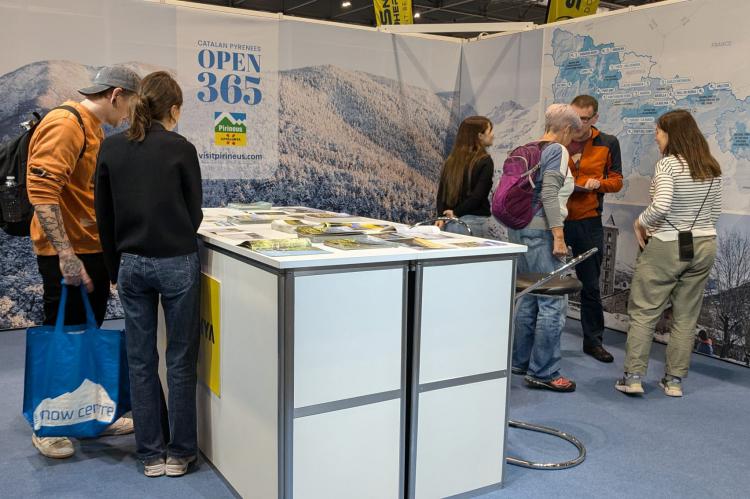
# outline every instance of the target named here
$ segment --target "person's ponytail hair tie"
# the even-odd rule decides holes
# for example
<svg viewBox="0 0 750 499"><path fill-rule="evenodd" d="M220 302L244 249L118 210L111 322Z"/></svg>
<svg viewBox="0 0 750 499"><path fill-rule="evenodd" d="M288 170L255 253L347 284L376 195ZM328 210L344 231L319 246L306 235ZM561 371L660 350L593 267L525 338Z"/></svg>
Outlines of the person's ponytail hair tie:
<svg viewBox="0 0 750 499"><path fill-rule="evenodd" d="M151 113L147 97L140 93L139 93L134 100L130 115L130 126L126 133L126 137L132 141L141 142L145 137L146 129L151 126Z"/></svg>

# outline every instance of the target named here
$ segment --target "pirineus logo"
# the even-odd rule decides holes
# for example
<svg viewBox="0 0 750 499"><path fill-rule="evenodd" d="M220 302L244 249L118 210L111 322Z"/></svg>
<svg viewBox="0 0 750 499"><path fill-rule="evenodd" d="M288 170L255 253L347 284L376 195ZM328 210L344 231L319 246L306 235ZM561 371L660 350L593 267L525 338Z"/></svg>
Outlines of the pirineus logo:
<svg viewBox="0 0 750 499"><path fill-rule="evenodd" d="M222 146L246 146L247 131L245 122L246 120L246 113L239 113L215 112L214 131L215 144Z"/></svg>
<svg viewBox="0 0 750 499"><path fill-rule="evenodd" d="M116 405L107 392L104 387L86 379L76 390L62 394L57 397L44 399L36 408L33 415L34 430L38 430L43 426L47 427L66 426L95 420L106 423L111 423L115 415Z"/></svg>

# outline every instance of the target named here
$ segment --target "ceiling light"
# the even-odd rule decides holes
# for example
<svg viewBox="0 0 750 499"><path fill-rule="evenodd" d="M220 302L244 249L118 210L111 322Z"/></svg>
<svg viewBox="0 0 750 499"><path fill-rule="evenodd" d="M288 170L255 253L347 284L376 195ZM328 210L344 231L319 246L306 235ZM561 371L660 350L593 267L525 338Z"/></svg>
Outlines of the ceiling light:
<svg viewBox="0 0 750 499"><path fill-rule="evenodd" d="M414 14L414 18L420 18L421 16L419 12L417 12Z"/></svg>
<svg viewBox="0 0 750 499"><path fill-rule="evenodd" d="M351 2L349 1L345 1L343 2L342 2L341 6L345 8L351 6Z"/></svg>

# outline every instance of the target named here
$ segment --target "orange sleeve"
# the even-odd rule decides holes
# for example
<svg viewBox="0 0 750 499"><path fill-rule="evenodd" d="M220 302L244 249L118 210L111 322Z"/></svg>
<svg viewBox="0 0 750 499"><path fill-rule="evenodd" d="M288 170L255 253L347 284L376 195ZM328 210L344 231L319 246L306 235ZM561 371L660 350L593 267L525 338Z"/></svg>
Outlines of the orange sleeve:
<svg viewBox="0 0 750 499"><path fill-rule="evenodd" d="M49 116L41 122L34 132L30 143L27 170L27 190L29 199L32 205L38 205L49 204L58 205L61 191L67 184L78 160L79 155L84 144L84 138L83 131L75 118L71 119L63 113L59 116Z"/></svg>

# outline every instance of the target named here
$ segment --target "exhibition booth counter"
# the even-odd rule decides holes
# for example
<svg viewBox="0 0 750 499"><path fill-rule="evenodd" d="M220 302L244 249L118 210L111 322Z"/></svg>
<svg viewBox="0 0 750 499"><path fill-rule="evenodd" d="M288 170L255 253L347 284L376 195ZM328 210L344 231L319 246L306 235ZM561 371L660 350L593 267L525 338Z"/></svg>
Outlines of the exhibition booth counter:
<svg viewBox="0 0 750 499"><path fill-rule="evenodd" d="M297 207L263 209L205 209L200 233L203 280L201 346L198 395L200 449L242 497L273 498L429 498L473 494L502 486L508 393L509 351L516 258L526 247L421 228Z"/></svg>
<svg viewBox="0 0 750 499"><path fill-rule="evenodd" d="M204 208L204 221L199 232L203 241L278 270L306 267L319 267L368 263L401 262L490 255L517 254L519 245L438 231L434 226L412 227L402 224L363 217L327 213L303 207L280 207L274 210L264 210L255 218L244 221L238 221L254 212L227 208ZM299 220L300 225L291 228L307 225L345 225L353 236L347 238L346 233L336 232L327 235L311 236L311 247L299 246L268 248L255 251L249 248L255 240L298 240L306 236L279 230L283 223L290 227L289 220ZM335 243L336 240L347 239L369 235L366 246L353 247ZM379 245L371 237L389 235L381 239L384 243ZM306 217L305 213L318 216L318 221Z"/></svg>

